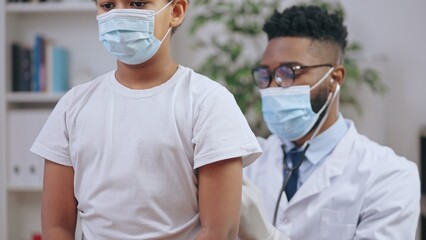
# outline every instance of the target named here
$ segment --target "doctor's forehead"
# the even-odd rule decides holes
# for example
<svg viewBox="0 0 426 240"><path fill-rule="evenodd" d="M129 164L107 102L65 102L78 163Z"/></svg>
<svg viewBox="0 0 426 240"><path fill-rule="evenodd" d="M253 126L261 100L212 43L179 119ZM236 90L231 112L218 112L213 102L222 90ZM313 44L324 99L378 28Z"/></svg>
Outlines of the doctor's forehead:
<svg viewBox="0 0 426 240"><path fill-rule="evenodd" d="M269 41L261 59L261 64L273 68L283 63L297 63L306 65L311 64L318 62L318 57L315 53L314 55L312 50L313 40L308 38L300 37L278 37L272 39Z"/></svg>

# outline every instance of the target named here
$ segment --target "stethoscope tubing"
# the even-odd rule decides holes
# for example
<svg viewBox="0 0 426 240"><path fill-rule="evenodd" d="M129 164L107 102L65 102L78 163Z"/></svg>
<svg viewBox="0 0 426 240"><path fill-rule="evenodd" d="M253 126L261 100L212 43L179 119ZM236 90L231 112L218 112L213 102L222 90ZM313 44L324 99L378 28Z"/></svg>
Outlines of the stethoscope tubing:
<svg viewBox="0 0 426 240"><path fill-rule="evenodd" d="M294 171L295 171L300 167L304 160L306 151L309 147L309 143L305 146L300 159L295 166L291 167L288 166L286 159L285 147L286 146L282 145L283 153L283 167L286 172L286 174L283 180L282 186L275 206L273 221L273 226L276 226L277 213L282 196L286 189L288 184L288 182Z"/></svg>
<svg viewBox="0 0 426 240"><path fill-rule="evenodd" d="M300 159L297 164L297 165L290 168L287 163L285 157L286 159L285 148L284 150L284 145L282 145L283 153L283 165L284 171L285 169L287 173L283 180L282 186L275 206L273 221L273 226L275 227L276 226L276 222L278 210L282 196L283 192L285 192L286 188L287 188L288 182L293 172L299 168L303 162L305 158L305 154L310 145L310 143L316 136L317 135L324 124L331 110L332 109L328 106L325 114L323 118L321 119L319 124L315 130L310 140L306 142L305 143L304 149ZM336 100L338 95L340 92L340 86L341 85L337 84L335 92L331 98L329 95L329 98L326 103L326 104L333 105Z"/></svg>

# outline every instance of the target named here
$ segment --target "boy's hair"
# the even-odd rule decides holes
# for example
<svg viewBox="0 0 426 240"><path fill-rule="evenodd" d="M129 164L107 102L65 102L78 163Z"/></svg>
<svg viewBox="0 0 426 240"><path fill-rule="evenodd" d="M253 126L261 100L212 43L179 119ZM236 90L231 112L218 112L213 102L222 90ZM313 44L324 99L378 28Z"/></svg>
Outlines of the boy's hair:
<svg viewBox="0 0 426 240"><path fill-rule="evenodd" d="M91 0L96 3L97 3L97 0ZM188 4L190 3L190 0L187 0ZM169 2L174 0L168 0Z"/></svg>
<svg viewBox="0 0 426 240"><path fill-rule="evenodd" d="M172 34L174 34L177 30L177 29L179 26L175 27L172 29ZM97 3L97 0L91 0L95 3ZM173 0L168 0L168 2L175 1ZM190 0L187 0L188 4L190 3Z"/></svg>
<svg viewBox="0 0 426 240"><path fill-rule="evenodd" d="M347 43L347 28L343 24L343 17L335 13L329 13L325 10L317 6L293 6L286 9L281 13L277 11L266 21L263 27L263 31L267 34L269 40L278 37L306 37L314 40L334 42L339 45L342 52L345 50Z"/></svg>

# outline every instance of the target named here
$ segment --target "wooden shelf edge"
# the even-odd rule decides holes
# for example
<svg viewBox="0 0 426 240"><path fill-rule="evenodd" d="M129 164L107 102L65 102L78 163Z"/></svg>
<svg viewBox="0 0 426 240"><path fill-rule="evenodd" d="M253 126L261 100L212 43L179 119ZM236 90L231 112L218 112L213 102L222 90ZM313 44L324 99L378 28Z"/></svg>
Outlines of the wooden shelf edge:
<svg viewBox="0 0 426 240"><path fill-rule="evenodd" d="M95 3L89 1L85 2L80 2L77 1L73 2L54 2L32 3L6 3L6 13L34 13L55 12L96 12L96 8Z"/></svg>
<svg viewBox="0 0 426 240"><path fill-rule="evenodd" d="M14 92L12 93L7 93L6 98L7 103L55 103L65 94L63 93L52 93L32 92Z"/></svg>
<svg viewBox="0 0 426 240"><path fill-rule="evenodd" d="M42 192L42 186L8 186L7 188L8 192L23 193L28 192L35 193Z"/></svg>

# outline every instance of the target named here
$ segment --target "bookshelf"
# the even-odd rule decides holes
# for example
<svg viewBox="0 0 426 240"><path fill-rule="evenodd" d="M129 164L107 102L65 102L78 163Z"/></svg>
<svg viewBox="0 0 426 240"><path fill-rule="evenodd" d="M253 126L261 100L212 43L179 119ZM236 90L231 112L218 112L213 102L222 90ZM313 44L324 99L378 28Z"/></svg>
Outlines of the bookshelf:
<svg viewBox="0 0 426 240"><path fill-rule="evenodd" d="M12 64L12 43L17 42L31 49L34 44L34 39L37 33L68 50L69 56L69 74L71 86L88 81L115 68L115 61L104 49L98 39L95 4L90 0L78 1L60 1L37 3L10 3L6 0L0 2L0 239L11 240L17 240L32 239L32 234L41 232L40 210L42 185L41 180L43 166L36 164L44 162L28 152L29 146L37 135L47 117L54 106L64 93L40 92L12 92L12 81L13 77ZM24 180L15 176L16 171L25 176ZM27 163L19 161L26 158ZM29 158L33 159L29 164Z"/></svg>

